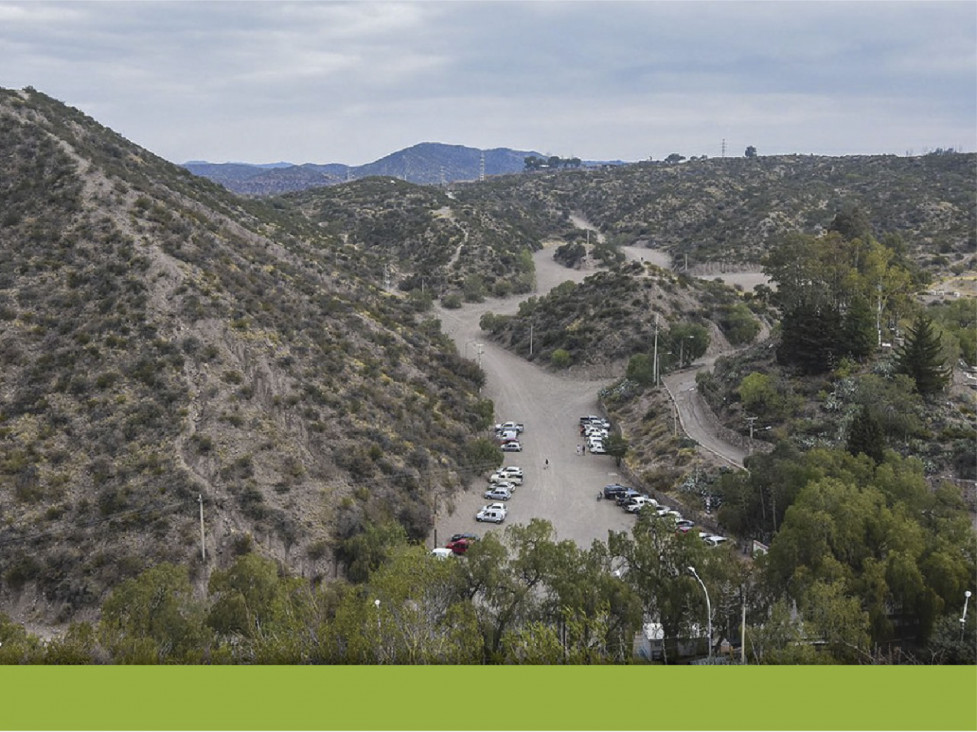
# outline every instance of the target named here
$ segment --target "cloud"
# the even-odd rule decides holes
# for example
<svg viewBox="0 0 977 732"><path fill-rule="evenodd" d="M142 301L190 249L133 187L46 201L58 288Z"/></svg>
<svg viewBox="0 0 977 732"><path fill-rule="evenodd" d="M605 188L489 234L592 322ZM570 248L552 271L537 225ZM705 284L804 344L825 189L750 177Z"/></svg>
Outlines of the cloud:
<svg viewBox="0 0 977 732"><path fill-rule="evenodd" d="M78 107L165 157L363 163L422 140L537 149L586 157L641 159L665 146L696 154L718 146L722 137L747 138L763 152L877 152L974 143L977 6L956 2L547 2L0 2L0 86L33 86Z"/></svg>

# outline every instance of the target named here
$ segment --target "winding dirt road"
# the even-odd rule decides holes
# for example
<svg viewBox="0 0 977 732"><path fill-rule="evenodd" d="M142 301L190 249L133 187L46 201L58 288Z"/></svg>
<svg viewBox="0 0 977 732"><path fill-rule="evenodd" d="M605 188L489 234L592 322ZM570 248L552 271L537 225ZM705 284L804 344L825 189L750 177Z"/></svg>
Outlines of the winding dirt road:
<svg viewBox="0 0 977 732"><path fill-rule="evenodd" d="M444 331L454 339L460 354L479 362L488 377L482 393L493 400L498 421L514 420L525 423L521 453L506 453L504 464L522 466L526 479L509 502L507 523L526 523L535 516L551 521L560 540L569 539L585 548L595 540L606 541L608 532L629 530L635 519L611 502L595 500L602 486L619 479L613 457L577 454L580 415L598 414L597 392L620 375L611 373L597 380L575 376L572 370L558 374L545 370L508 351L485 337L478 324L483 313L514 314L522 298L510 297L466 305L457 310L438 309ZM719 455L732 464L742 466L743 450L720 440L702 416L702 407L694 388L696 371L711 364L711 360L664 378L675 399L683 428L705 449ZM478 523L474 517L479 508L490 501L481 497L488 484L477 479L468 489L440 502L435 534L442 545L452 533L493 531L495 525ZM538 294L543 294L566 280L581 281L595 269L570 270L552 260L552 247L546 247L534 254ZM668 266L667 255L643 248L625 247L627 256ZM586 222L576 224L586 229Z"/></svg>

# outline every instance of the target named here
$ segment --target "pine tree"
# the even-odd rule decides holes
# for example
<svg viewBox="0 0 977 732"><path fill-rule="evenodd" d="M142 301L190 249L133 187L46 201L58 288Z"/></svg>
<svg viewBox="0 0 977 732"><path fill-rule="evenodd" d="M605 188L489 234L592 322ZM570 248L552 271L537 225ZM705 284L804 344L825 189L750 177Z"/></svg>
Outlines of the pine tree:
<svg viewBox="0 0 977 732"><path fill-rule="evenodd" d="M876 316L866 299L861 296L856 296L851 302L847 311L844 315L841 334L842 344L842 350L857 360L862 360L871 355L877 343Z"/></svg>
<svg viewBox="0 0 977 732"><path fill-rule="evenodd" d="M947 365L940 338L931 318L921 313L915 320L913 325L907 333L904 343L897 351L897 372L907 374L915 381L918 393L925 395L932 394L941 391L948 383L951 372Z"/></svg>
<svg viewBox="0 0 977 732"><path fill-rule="evenodd" d="M879 421L868 407L863 405L855 417L849 430L846 448L849 453L855 456L863 453L874 460L877 465L883 463L885 442L883 430Z"/></svg>

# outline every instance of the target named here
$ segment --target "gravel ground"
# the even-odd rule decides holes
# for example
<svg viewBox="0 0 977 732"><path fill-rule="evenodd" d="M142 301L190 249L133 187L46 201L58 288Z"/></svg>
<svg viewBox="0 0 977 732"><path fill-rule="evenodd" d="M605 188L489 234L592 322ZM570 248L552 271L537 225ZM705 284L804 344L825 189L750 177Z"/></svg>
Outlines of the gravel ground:
<svg viewBox="0 0 977 732"><path fill-rule="evenodd" d="M461 354L480 361L488 379L482 393L493 400L498 421L514 420L525 424L522 453L506 453L504 464L523 467L524 481L510 501L506 523L526 524L536 516L551 521L560 540L569 539L586 548L595 540L606 541L608 530L629 530L635 519L610 502L595 500L601 487L618 479L613 457L576 453L576 446L583 441L579 434L579 416L598 413L597 391L617 376L609 373L606 380L576 379L572 373L556 374L530 363L485 338L478 326L479 319L486 310L502 315L516 312L520 298L507 298L466 305L459 310L439 310L444 331L454 339ZM474 513L489 501L481 496L489 484L475 480L468 490L452 497L437 518L437 536L441 544L453 533L470 532L481 534L496 529L496 525L476 522ZM536 252L537 287L539 294L568 279L580 281L594 270L570 270L552 261L552 248Z"/></svg>
<svg viewBox="0 0 977 732"><path fill-rule="evenodd" d="M509 501L507 523L527 524L535 516L551 521L559 540L569 539L586 548L595 540L606 541L609 530L629 530L635 519L610 501L597 501L596 496L604 485L620 480L613 457L578 453L580 415L598 414L597 391L620 376L614 372L596 380L567 372L557 374L528 362L483 337L478 322L483 313L514 314L522 298L512 297L467 305L455 310L438 309L444 331L453 338L460 353L480 363L488 378L482 393L494 401L497 421L511 420L524 423L523 452L505 454L504 464L523 467L525 479ZM683 429L705 449L738 466L746 455L740 448L724 442L698 416L700 399L695 390L695 372L713 363L715 357L665 378L677 404ZM436 522L438 543L443 544L452 533L483 533L501 528L474 520L477 509L490 501L482 496L489 483L477 479L467 490L440 501ZM597 271L593 268L570 270L553 261L551 245L534 254L538 296L567 280L580 281ZM623 247L629 258L642 259L667 268L668 255L641 247ZM750 288L767 279L760 273L739 272L722 277ZM583 220L578 221L580 228L589 228Z"/></svg>

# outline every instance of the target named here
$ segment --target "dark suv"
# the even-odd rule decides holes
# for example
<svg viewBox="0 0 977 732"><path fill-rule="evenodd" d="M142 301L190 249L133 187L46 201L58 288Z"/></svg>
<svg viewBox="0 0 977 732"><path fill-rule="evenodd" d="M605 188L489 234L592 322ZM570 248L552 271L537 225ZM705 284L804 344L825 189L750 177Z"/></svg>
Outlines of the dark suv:
<svg viewBox="0 0 977 732"><path fill-rule="evenodd" d="M606 498L616 498L626 491L634 490L630 488L617 483L613 484L610 484L604 487L603 492L603 496Z"/></svg>

